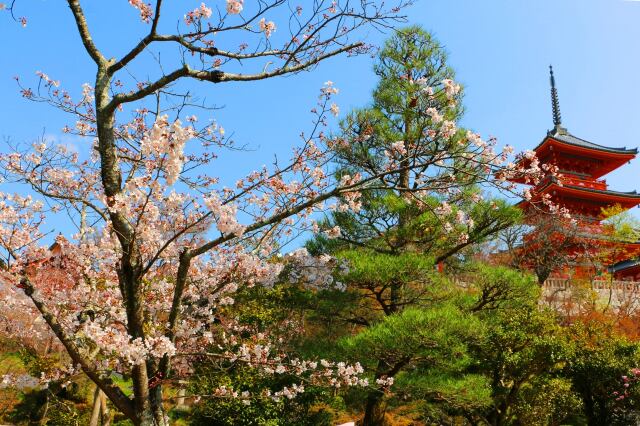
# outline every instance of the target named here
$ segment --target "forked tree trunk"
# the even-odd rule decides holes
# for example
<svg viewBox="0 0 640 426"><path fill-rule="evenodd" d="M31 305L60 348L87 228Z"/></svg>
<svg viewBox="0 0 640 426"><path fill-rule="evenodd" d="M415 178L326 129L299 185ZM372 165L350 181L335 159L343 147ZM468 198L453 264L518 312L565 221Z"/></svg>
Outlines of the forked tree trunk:
<svg viewBox="0 0 640 426"><path fill-rule="evenodd" d="M118 272L120 291L125 304L127 319L127 332L132 339L145 338L144 291L145 286L142 280L143 263L138 248L135 233L128 220L120 211L110 211L109 217L120 243L122 250ZM106 68L106 64L100 64L96 78L95 93L98 145L100 160L101 179L106 197L111 200L122 192L122 177L119 164L115 134L115 111L110 104L111 77ZM168 421L162 405L162 389L161 384L150 390L149 381L156 371L144 362L133 367L131 373L134 394L132 420L136 426L167 426Z"/></svg>
<svg viewBox="0 0 640 426"><path fill-rule="evenodd" d="M94 392L93 401L92 415L90 421L90 426L110 426L110 416L109 411L107 405L107 399L105 394L97 386Z"/></svg>

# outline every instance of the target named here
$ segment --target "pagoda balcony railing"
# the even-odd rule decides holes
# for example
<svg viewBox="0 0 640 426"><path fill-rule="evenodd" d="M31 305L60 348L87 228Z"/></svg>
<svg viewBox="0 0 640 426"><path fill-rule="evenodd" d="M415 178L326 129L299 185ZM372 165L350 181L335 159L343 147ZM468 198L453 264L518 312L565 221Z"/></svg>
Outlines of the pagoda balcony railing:
<svg viewBox="0 0 640 426"><path fill-rule="evenodd" d="M590 283L592 289L597 291L612 290L617 292L634 293L640 294L640 281L600 280L595 280ZM564 290L570 288L572 285L572 280L563 278L550 278L545 281L544 286L546 289L553 290Z"/></svg>
<svg viewBox="0 0 640 426"><path fill-rule="evenodd" d="M564 174L559 179L562 184L583 187L591 189L602 190L607 190L607 185L606 180L601 180L585 178Z"/></svg>

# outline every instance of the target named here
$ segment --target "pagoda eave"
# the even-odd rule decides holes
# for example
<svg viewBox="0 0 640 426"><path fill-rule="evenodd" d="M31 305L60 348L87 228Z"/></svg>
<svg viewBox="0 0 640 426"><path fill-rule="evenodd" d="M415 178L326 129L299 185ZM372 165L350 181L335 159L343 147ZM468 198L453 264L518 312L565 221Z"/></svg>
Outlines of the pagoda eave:
<svg viewBox="0 0 640 426"><path fill-rule="evenodd" d="M620 148L612 148L598 145L578 138L572 135L568 134L566 135L547 135L542 141L534 150L536 152L542 152L553 147L556 149L567 150L568 152L583 153L595 158L612 159L616 158L620 159L624 158L633 159L638 153L638 149L628 149L624 147ZM570 142L570 140L575 140L575 143Z"/></svg>
<svg viewBox="0 0 640 426"><path fill-rule="evenodd" d="M616 169L635 158L638 150L629 150L622 148L608 150L592 148L573 144L562 141L554 137L548 136L539 147L535 148L536 156L541 160L554 156L563 156L569 158L583 158L587 157L592 160L597 161L598 165L594 164L588 168L589 174L592 178L597 179Z"/></svg>
<svg viewBox="0 0 640 426"><path fill-rule="evenodd" d="M539 145L533 150L536 154L537 159L542 163L551 162L556 163L558 160L550 160L559 156L569 159L589 158L592 162L584 169L588 169L588 174L592 179L597 179L616 169L635 158L638 152L638 149L616 148L611 148L598 145L581 139L567 133L568 134L557 134L547 135ZM531 160L526 158L522 158L516 162L516 166L527 169L530 166ZM512 179L514 183L525 183L522 178Z"/></svg>
<svg viewBox="0 0 640 426"><path fill-rule="evenodd" d="M585 199L607 205L614 205L618 204L626 208L632 208L640 204L640 195L634 191L629 193L595 189L571 185L561 185L555 182L550 182L549 184L537 190L536 195L548 194L560 198L576 198Z"/></svg>
<svg viewBox="0 0 640 426"><path fill-rule="evenodd" d="M523 200L516 205L524 211L529 211L534 208L545 209L542 199L543 195L549 195L553 203L567 208L572 216L581 217L588 217L594 219L601 220L605 218L602 211L607 208L617 205L624 209L630 209L640 204L640 194L634 192L630 193L619 192L581 187L569 185L560 185L554 179L544 186L536 189L531 200Z"/></svg>
<svg viewBox="0 0 640 426"><path fill-rule="evenodd" d="M609 269L617 279L629 279L636 280L640 278L640 259L630 259L616 264L611 266Z"/></svg>

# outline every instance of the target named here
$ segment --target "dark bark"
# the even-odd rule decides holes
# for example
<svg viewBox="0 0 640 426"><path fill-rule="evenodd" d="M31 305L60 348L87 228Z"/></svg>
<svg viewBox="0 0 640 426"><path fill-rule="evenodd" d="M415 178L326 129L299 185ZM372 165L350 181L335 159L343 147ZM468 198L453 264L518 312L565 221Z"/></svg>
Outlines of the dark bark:
<svg viewBox="0 0 640 426"><path fill-rule="evenodd" d="M386 407L384 403L384 393L382 389L372 389L368 393L363 420L363 426L377 426L384 425L384 420L386 411ZM392 364L390 364L382 360L379 360L376 370L375 379L395 377L411 360L410 356L399 360Z"/></svg>
<svg viewBox="0 0 640 426"><path fill-rule="evenodd" d="M379 426L384 424L385 409L383 402L384 393L379 389L371 389L367 396L365 407L365 411L362 423L363 426ZM379 360L376 370L375 378L376 380L382 377L385 367L385 363L381 360Z"/></svg>
<svg viewBox="0 0 640 426"><path fill-rule="evenodd" d="M385 407L383 403L383 398L384 394L380 391L376 390L374 391L370 391L367 397L365 408L365 413L362 422L362 426L380 426L384 425L385 411Z"/></svg>

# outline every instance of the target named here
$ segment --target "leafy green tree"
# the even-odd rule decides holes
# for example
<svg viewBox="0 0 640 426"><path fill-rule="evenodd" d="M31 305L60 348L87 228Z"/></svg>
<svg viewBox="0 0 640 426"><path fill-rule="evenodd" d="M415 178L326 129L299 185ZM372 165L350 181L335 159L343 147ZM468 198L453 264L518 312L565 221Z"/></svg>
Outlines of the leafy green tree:
<svg viewBox="0 0 640 426"><path fill-rule="evenodd" d="M463 309L474 314L482 324L485 330L479 343L472 342L469 352L472 360L467 372L483 376L489 383L491 403L483 407L465 407L464 415L472 424L485 423L493 425L520 424L533 424L523 419L535 417L540 424L546 424L542 417L533 415L536 411L546 411L548 420L564 419L567 405L576 399L556 397L553 401L542 394L558 387L571 387L570 381L555 381L559 376L567 356L568 341L553 311L539 309L540 290L534 277L512 269L501 267L491 267L481 264L471 264L461 278L467 291L459 300Z"/></svg>
<svg viewBox="0 0 640 426"><path fill-rule="evenodd" d="M454 71L446 65L447 55L441 46L430 34L419 27L409 27L399 31L387 41L380 53L374 70L379 79L370 107L355 110L342 122L340 138L346 143L336 145L337 176L369 175L386 163L395 143L401 143L404 151L397 172L386 175L380 189L371 188L362 195L358 211L334 212L325 227L340 226L341 234L336 241L320 237L307 245L311 252L335 252L338 247L359 247L390 254L411 250L430 253L437 263L452 257L462 250L488 238L513 223L519 216L519 211L498 200L484 200L478 185L491 179L493 175L489 173L491 156L485 149L487 144L460 128L452 134L444 129L462 116L463 110L460 104L463 94L461 88L449 95L444 84L454 78ZM436 214L443 201L451 205L451 212ZM412 190L418 187L431 188L417 194Z"/></svg>
<svg viewBox="0 0 640 426"><path fill-rule="evenodd" d="M559 372L563 365L564 353L566 346L565 339L561 328L557 323L553 314L538 309L534 304L529 310L521 309L510 309L494 312L488 320L489 330L485 339L479 347L476 357L477 368L472 371L486 375L491 382L493 406L483 415L487 422L495 426L510 424L517 418L515 408L525 389L541 376Z"/></svg>
<svg viewBox="0 0 640 426"><path fill-rule="evenodd" d="M518 401L513 408L514 416L519 424L534 426L552 426L568 424L575 425L581 425L585 423L585 419L583 415L583 405L579 395L575 391L570 380L562 377L557 377L547 374L535 376L530 382L523 386L518 396Z"/></svg>
<svg viewBox="0 0 640 426"><path fill-rule="evenodd" d="M632 342L621 336L617 335L610 323L594 319L578 322L569 327L566 331L571 336L570 345L571 351L563 371L564 376L571 380L574 389L581 397L588 425L619 425L634 424L640 419L632 404L624 400L620 401L616 400L615 393L620 391L622 387L622 377L638 364L640 356L640 348L637 343ZM637 400L639 395L635 394L630 400Z"/></svg>
<svg viewBox="0 0 640 426"><path fill-rule="evenodd" d="M440 398L451 401L451 406L460 405L482 406L489 403L489 388L481 376L467 375L462 373L471 361L467 348L468 342L478 339L482 329L481 323L472 316L466 315L457 307L451 303L435 305L430 308L408 308L394 315L387 316L381 321L352 337L345 339L342 343L348 350L364 362L366 366L375 371L373 378L382 388L367 394L364 424L382 424L384 417L384 407L381 402L384 389L392 384L391 379L398 378L395 393L411 395L419 400ZM468 386L474 386L468 392L460 392Z"/></svg>
<svg viewBox="0 0 640 426"><path fill-rule="evenodd" d="M519 271L505 267L497 266L489 266L485 264L475 262L467 265L465 271L460 275L460 279L466 283L467 294L465 298L465 310L481 313L485 320L492 320L492 313L508 310L532 310L540 296L540 289L536 286L532 277Z"/></svg>

